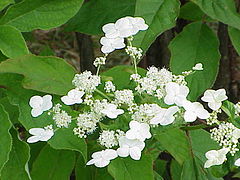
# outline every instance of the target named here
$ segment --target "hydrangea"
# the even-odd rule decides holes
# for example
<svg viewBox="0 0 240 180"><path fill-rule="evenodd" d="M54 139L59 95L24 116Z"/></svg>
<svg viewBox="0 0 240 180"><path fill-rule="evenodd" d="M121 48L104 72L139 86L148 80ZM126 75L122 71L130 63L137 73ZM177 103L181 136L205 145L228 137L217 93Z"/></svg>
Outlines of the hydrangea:
<svg viewBox="0 0 240 180"><path fill-rule="evenodd" d="M28 143L34 143L40 141L48 141L54 134L54 132L52 128L52 125L48 125L50 126L47 126L43 128L31 128L29 131L30 134L34 136L29 137L27 140Z"/></svg>
<svg viewBox="0 0 240 180"><path fill-rule="evenodd" d="M155 116L151 119L150 124L157 125L159 124L165 126L163 125L168 125L172 123L175 119L174 114L179 111L179 108L176 106L171 106L173 107L165 108L160 108L162 109L158 111Z"/></svg>
<svg viewBox="0 0 240 180"><path fill-rule="evenodd" d="M109 118L113 119L117 118L117 116L122 114L125 112L121 109L117 109L117 106L114 104L107 104L105 108L100 112L104 114Z"/></svg>
<svg viewBox="0 0 240 180"><path fill-rule="evenodd" d="M204 167L204 168L208 168L214 165L220 165L224 163L224 161L226 161L227 160L226 155L228 153L229 149L225 148L218 150L212 150L208 151L205 155L208 160L205 162Z"/></svg>
<svg viewBox="0 0 240 180"><path fill-rule="evenodd" d="M195 65L192 69L196 71L202 71L203 69L203 64L202 63L199 63L195 64Z"/></svg>
<svg viewBox="0 0 240 180"><path fill-rule="evenodd" d="M210 115L208 111L204 109L203 105L198 102L193 102L193 103L189 101L185 101L183 104L184 109L186 110L184 114L184 120L187 122L192 122L196 120L197 118L197 117L201 119L206 119L210 117Z"/></svg>
<svg viewBox="0 0 240 180"><path fill-rule="evenodd" d="M106 57L97 57L94 61L93 65L96 67L100 66L101 65L105 65L106 59Z"/></svg>
<svg viewBox="0 0 240 180"><path fill-rule="evenodd" d="M220 89L218 90L207 90L204 92L204 96L200 99L202 99L202 101L207 102L209 107L213 110L217 110L221 107L222 103L222 101L226 100L227 98L225 89Z"/></svg>
<svg viewBox="0 0 240 180"><path fill-rule="evenodd" d="M130 129L126 132L126 138L133 140L133 139L137 139L141 141L145 141L143 140L147 139L151 138L150 127L148 124L144 123L140 123L136 121L131 121L129 124Z"/></svg>
<svg viewBox="0 0 240 180"><path fill-rule="evenodd" d="M119 37L113 38L102 37L100 41L100 42L103 46L102 45L101 51L105 54L111 53L112 52L116 49L121 49L125 47L124 39Z"/></svg>
<svg viewBox="0 0 240 180"><path fill-rule="evenodd" d="M186 98L189 92L189 88L187 86L181 85L178 84L173 82L168 82L170 83L167 83L165 88L166 92L166 96L164 97L164 101L167 105L171 105L176 104L178 106L182 106L185 101L187 100Z"/></svg>
<svg viewBox="0 0 240 180"><path fill-rule="evenodd" d="M62 127L68 128L68 127L72 120L72 117L68 115L69 114L65 111L61 110L60 112L56 113L53 115L53 119L55 122L57 126L57 127L61 128Z"/></svg>
<svg viewBox="0 0 240 180"><path fill-rule="evenodd" d="M79 104L83 102L82 97L84 94L84 92L82 91L80 91L76 89L71 89L73 90L70 90L66 96L61 97L62 102L64 102L64 104L68 105Z"/></svg>
<svg viewBox="0 0 240 180"><path fill-rule="evenodd" d="M33 117L37 117L41 115L43 112L48 110L52 108L53 104L52 103L52 96L50 95L46 95L42 97L40 96L34 96L30 98L29 105L32 107L31 114Z"/></svg>
<svg viewBox="0 0 240 180"><path fill-rule="evenodd" d="M103 150L98 152L93 153L92 156L93 159L89 160L91 161L88 161L86 165L90 165L94 164L97 167L101 167L99 168L107 166L110 162L110 161L114 159L118 156L116 151L112 149L105 149L107 150Z"/></svg>
<svg viewBox="0 0 240 180"><path fill-rule="evenodd" d="M122 157L126 157L130 155L131 158L135 160L139 160L141 157L141 152L144 148L145 147L145 143L144 142L137 139L129 139L123 136L119 140L119 146L120 146L117 150L117 152L118 156Z"/></svg>

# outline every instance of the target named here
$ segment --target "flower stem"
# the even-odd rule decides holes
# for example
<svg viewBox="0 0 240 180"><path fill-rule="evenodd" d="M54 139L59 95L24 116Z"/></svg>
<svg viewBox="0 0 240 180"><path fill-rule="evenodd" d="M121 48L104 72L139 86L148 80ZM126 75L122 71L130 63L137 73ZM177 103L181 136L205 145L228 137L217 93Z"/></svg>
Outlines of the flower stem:
<svg viewBox="0 0 240 180"><path fill-rule="evenodd" d="M101 91L97 89L94 91L96 92L103 97L109 100L110 101L112 100L105 94Z"/></svg>

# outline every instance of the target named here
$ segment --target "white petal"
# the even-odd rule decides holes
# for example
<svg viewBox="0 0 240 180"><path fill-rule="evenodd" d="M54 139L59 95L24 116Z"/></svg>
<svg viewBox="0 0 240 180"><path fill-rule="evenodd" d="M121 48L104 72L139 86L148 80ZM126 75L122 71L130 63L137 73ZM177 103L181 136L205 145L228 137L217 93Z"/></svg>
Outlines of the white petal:
<svg viewBox="0 0 240 180"><path fill-rule="evenodd" d="M48 141L50 138L51 140L51 138L54 134L53 130L45 130L45 131L40 138L40 141Z"/></svg>
<svg viewBox="0 0 240 180"><path fill-rule="evenodd" d="M30 134L35 135L40 135L45 132L45 129L41 128L31 128L29 131Z"/></svg>
<svg viewBox="0 0 240 180"><path fill-rule="evenodd" d="M196 120L197 118L196 114L191 111L186 111L184 114L184 120L187 122L192 122Z"/></svg>
<svg viewBox="0 0 240 180"><path fill-rule="evenodd" d="M125 157L129 156L129 148L125 148L127 147L123 148L121 147L117 149L117 152L118 156L123 157Z"/></svg>
<svg viewBox="0 0 240 180"><path fill-rule="evenodd" d="M163 119L160 123L160 125L165 126L173 123L175 119L174 116L168 116L168 117Z"/></svg>
<svg viewBox="0 0 240 180"><path fill-rule="evenodd" d="M210 117L210 115L208 111L203 108L199 111L198 110L197 116L201 119L206 119Z"/></svg>
<svg viewBox="0 0 240 180"><path fill-rule="evenodd" d="M207 152L206 151L205 155L207 159L214 159L217 155L218 154L217 150L211 150Z"/></svg>
<svg viewBox="0 0 240 180"><path fill-rule="evenodd" d="M43 102L43 98L40 96L34 96L30 98L29 105L33 108L37 108L41 107Z"/></svg>
<svg viewBox="0 0 240 180"><path fill-rule="evenodd" d="M104 157L103 155L104 159L110 160L115 159L118 155L117 156L117 151L112 149L106 149L104 152Z"/></svg>
<svg viewBox="0 0 240 180"><path fill-rule="evenodd" d="M137 131L132 130L128 130L126 133L126 137L129 139L136 139L138 135L139 134L135 132Z"/></svg>
<svg viewBox="0 0 240 180"><path fill-rule="evenodd" d="M91 165L95 163L95 159L90 159L92 160L88 161L86 165Z"/></svg>
<svg viewBox="0 0 240 180"><path fill-rule="evenodd" d="M103 32L104 32L106 37L109 38L115 38L119 36L119 34L115 27L115 24L114 23L110 23L105 25L102 27Z"/></svg>
<svg viewBox="0 0 240 180"><path fill-rule="evenodd" d="M101 50L104 54L107 54L113 52L115 49L113 47L109 46L103 46L102 45Z"/></svg>
<svg viewBox="0 0 240 180"><path fill-rule="evenodd" d="M233 137L237 139L239 139L240 137L240 129L235 129L233 132Z"/></svg>
<svg viewBox="0 0 240 180"><path fill-rule="evenodd" d="M110 162L111 161L103 159L99 159L95 161L95 166L98 167L102 168L103 167L107 166Z"/></svg>
<svg viewBox="0 0 240 180"><path fill-rule="evenodd" d="M67 96L63 96L62 98L61 96L61 100L64 104L68 105L72 105L75 104L74 100L70 98Z"/></svg>
<svg viewBox="0 0 240 180"><path fill-rule="evenodd" d="M140 129L141 124L139 122L132 120L129 124L130 129Z"/></svg>
<svg viewBox="0 0 240 180"><path fill-rule="evenodd" d="M239 158L235 161L234 165L236 166L240 166L240 158Z"/></svg>
<svg viewBox="0 0 240 180"><path fill-rule="evenodd" d="M226 90L224 89L220 89L216 91L216 101L220 102L228 99L228 97L226 95Z"/></svg>
<svg viewBox="0 0 240 180"><path fill-rule="evenodd" d="M166 95L164 99L165 104L170 105L174 104L175 102L175 96L170 95Z"/></svg>
<svg viewBox="0 0 240 180"><path fill-rule="evenodd" d="M101 158L104 151L104 150L96 152L95 151L92 155L92 158L97 159Z"/></svg>
<svg viewBox="0 0 240 180"><path fill-rule="evenodd" d="M214 165L212 160L207 160L204 165L204 168L208 168Z"/></svg>
<svg viewBox="0 0 240 180"><path fill-rule="evenodd" d="M137 147L132 147L134 148L130 148L130 153L129 153L132 159L136 160L140 160L141 156L141 150Z"/></svg>
<svg viewBox="0 0 240 180"><path fill-rule="evenodd" d="M220 101L219 103L214 101L215 102L209 102L208 104L209 108L210 108L215 111L216 110L217 110L221 107L222 103Z"/></svg>
<svg viewBox="0 0 240 180"><path fill-rule="evenodd" d="M32 136L28 138L27 141L29 143L34 143L39 141L39 137L37 136Z"/></svg>
<svg viewBox="0 0 240 180"><path fill-rule="evenodd" d="M37 117L43 113L43 112L42 108L35 108L31 110L31 114L33 117Z"/></svg>
<svg viewBox="0 0 240 180"><path fill-rule="evenodd" d="M213 95L215 91L213 90L206 90L204 93L204 95L201 99L202 101L207 102L213 102L214 100L214 96Z"/></svg>
<svg viewBox="0 0 240 180"><path fill-rule="evenodd" d="M45 111L46 111L52 108L53 104L52 103L52 96L50 95L45 95L44 97L43 95L43 99L42 110Z"/></svg>

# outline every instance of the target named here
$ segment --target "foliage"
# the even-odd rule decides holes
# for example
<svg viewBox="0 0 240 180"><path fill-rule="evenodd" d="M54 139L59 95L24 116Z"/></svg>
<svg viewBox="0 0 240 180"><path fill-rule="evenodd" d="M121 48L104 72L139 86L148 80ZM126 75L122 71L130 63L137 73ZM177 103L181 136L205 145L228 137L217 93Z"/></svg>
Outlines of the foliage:
<svg viewBox="0 0 240 180"><path fill-rule="evenodd" d="M236 51L240 56L240 17L233 0L192 0L184 4L179 0L92 0L85 2L81 0L0 0L0 137L1 141L0 150L0 180L10 180L69 179L71 175L74 179L113 180L160 180L164 179L183 180L221 180L228 174L238 176L240 172L236 160L240 157L239 152L240 104L235 104L225 99L225 93L210 91L217 77L221 56L219 52L219 40L211 23L225 23L228 27L229 37ZM44 30L50 30L61 26L68 32L78 32L99 37L105 32L106 43L101 39L103 56L96 59L94 64L97 69L96 76L86 71L76 75L77 70L64 59L52 56L39 56L32 53L25 39L32 32L39 29ZM156 104L164 112L174 106L179 109L174 113L165 113L168 124L150 123L153 118L146 115L141 123L151 127L151 131L142 130L145 134L144 140L139 140L146 147L140 148L140 154L136 151L128 152L129 157L121 156L118 151L121 146L121 137L128 137L120 134L129 132L137 136L129 126L133 119L133 114L139 110L141 105ZM170 42L168 48L171 55L170 60L170 68L171 72L165 69L147 69L137 68L137 65L154 41L165 32L176 27L178 20L187 20L187 25L182 29L175 31L174 37ZM109 53L117 49L121 49L119 45L124 45L126 53L130 56L133 66L119 65L101 72L100 67L105 64ZM42 111L42 116L32 117L32 105L29 100L35 96L42 97L47 94L51 94L51 101L55 106ZM166 90L169 82L176 83L174 87L183 86L189 89L190 93L185 95L181 102L186 104L166 103L165 97L176 89ZM94 126L92 131L80 129L79 115L88 115L94 111L94 116L89 116L91 120L101 115L100 120ZM104 140L104 130L112 131L117 141L114 147L113 157L107 160L104 153L111 148ZM206 153L212 150L216 151L227 147L229 152L223 162L219 163L213 162ZM131 30L135 32L130 35L119 35L113 38L107 37L117 34L119 29L125 30L125 22L135 22L131 17L141 17L143 21L139 20ZM201 100L208 103L208 117L201 118L205 109L201 106L201 113L197 112L197 106L186 105L189 101L196 102L201 96ZM42 138L48 137L48 141L37 144L27 143L30 136L35 136L33 128L39 128ZM134 104L127 103L129 92L121 96L123 103L117 101L116 90L121 91L131 90ZM159 83L159 79L147 77L157 72L164 73L164 78L171 74L172 79L168 82ZM101 156L109 165L97 166L95 152L102 152ZM126 16L118 28L103 28L107 23L113 23ZM188 121L186 117L187 111L191 111L190 118L196 115L194 121ZM36 102L36 108L42 108L47 103L39 103L42 99ZM144 89L144 83L152 84L153 90ZM59 116L66 121L70 118L70 122L57 122ZM220 132L222 126L230 129L217 134L212 132ZM70 92L73 88L78 91L72 97ZM97 113L92 109L102 107L101 111ZM213 110L211 105L218 106L220 102L220 107ZM85 74L87 81L78 77ZM212 95L210 102L203 99ZM157 94L157 90L164 90L163 94ZM211 162L211 167L206 167L206 162ZM109 107L106 113L102 113L105 107ZM133 73L141 76L134 79ZM98 168L86 165L95 164ZM55 136L49 136L49 130ZM56 110L59 103L61 110ZM143 109L141 113L149 113ZM147 137L146 133L150 133L151 137ZM91 163L91 155L95 162ZM97 103L96 108L91 103ZM228 134L233 139L227 139ZM217 119L221 113L221 120ZM106 83L111 82L107 88ZM106 136L110 138L111 132ZM152 113L157 113L156 108ZM47 54L53 54L50 50ZM226 138L226 144L222 141ZM170 122L172 117L174 121Z"/></svg>

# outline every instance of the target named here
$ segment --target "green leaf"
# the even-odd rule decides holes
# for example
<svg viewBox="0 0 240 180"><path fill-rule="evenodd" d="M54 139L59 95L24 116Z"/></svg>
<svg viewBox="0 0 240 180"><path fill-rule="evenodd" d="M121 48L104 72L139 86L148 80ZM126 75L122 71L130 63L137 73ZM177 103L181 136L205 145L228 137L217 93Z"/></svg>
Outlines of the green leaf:
<svg viewBox="0 0 240 180"><path fill-rule="evenodd" d="M50 147L50 146L46 145L41 151L37 158L33 164L33 169L32 167L31 175L34 180L41 180L45 179L58 180L64 180L69 179L75 164L75 154L73 151L61 150L55 150Z"/></svg>
<svg viewBox="0 0 240 180"><path fill-rule="evenodd" d="M172 180L179 180L179 177L181 177L182 168L179 163L175 160L174 159L171 161L170 168L170 172Z"/></svg>
<svg viewBox="0 0 240 180"><path fill-rule="evenodd" d="M196 21L200 21L204 19L204 20L208 20L208 21L212 19L206 16L205 18L205 15L203 11L195 4L191 2L187 2L187 3L182 6L181 6L179 18L186 19L184 20Z"/></svg>
<svg viewBox="0 0 240 180"><path fill-rule="evenodd" d="M14 3L14 0L1 0L0 3L0 11L4 9L4 8L10 4Z"/></svg>
<svg viewBox="0 0 240 180"><path fill-rule="evenodd" d="M172 55L170 62L170 67L173 73L180 74L185 71L191 70L193 66L197 63L203 63L204 71L198 71L192 75L187 77L188 86L190 89L190 93L188 97L191 100L195 100L208 88L212 86L216 78L218 72L218 68L220 56L218 48L219 44L218 40L215 34L209 29L207 25L203 24L200 22L196 22L188 25L184 28L184 30L173 39L169 47Z"/></svg>
<svg viewBox="0 0 240 180"><path fill-rule="evenodd" d="M190 145L189 143L186 135L185 132L177 128L172 128L174 129L170 129L164 132L162 132L158 131L158 132L155 136L155 137L164 148L178 161L178 163L182 165L184 161L190 157L190 153L189 148L190 150ZM169 143L170 142L172 143Z"/></svg>
<svg viewBox="0 0 240 180"><path fill-rule="evenodd" d="M83 4L83 5L79 11L67 24L65 28L66 31L76 31L88 34L96 35L97 34L102 34L102 26L108 23L113 22L122 17L129 16L127 15L132 16L134 13L135 4L135 0L116 0L118 1L107 0L101 1L103 0L93 0Z"/></svg>
<svg viewBox="0 0 240 180"><path fill-rule="evenodd" d="M203 12L204 12L209 16L212 18L234 27L238 29L240 29L240 16L236 11L235 4L233 0L190 0L199 6Z"/></svg>
<svg viewBox="0 0 240 180"><path fill-rule="evenodd" d="M113 82L118 90L120 89L133 88L134 86L134 85L130 79L131 74L135 73L134 69L132 66L120 65L121 66L116 66L102 73L101 74L102 79L105 81L109 80L113 81ZM144 75L146 74L146 70L142 69L143 68L138 68L138 72L140 75Z"/></svg>
<svg viewBox="0 0 240 180"><path fill-rule="evenodd" d="M135 12L134 16L139 16L144 18L146 22L149 26L148 30L140 32L134 37L134 43L133 41L134 46L139 47L144 50L145 52L148 48L157 37L158 36L165 31L175 26L176 22L176 19L178 16L180 8L180 2L177 0L151 0L153 1L145 0L137 0L136 3Z"/></svg>
<svg viewBox="0 0 240 180"><path fill-rule="evenodd" d="M11 151L9 155L9 159L7 163L6 163L1 172L1 180L19 180L20 177L21 179L22 180L29 180L31 179L28 172L28 165L27 165L30 155L30 150L28 145L19 138L16 130L15 129L11 129L12 139L13 137L13 142Z"/></svg>
<svg viewBox="0 0 240 180"><path fill-rule="evenodd" d="M60 26L66 22L77 13L83 1L81 0L50 0L52 1L46 0L26 0L12 6L8 9L6 13L0 20L0 25L11 25L23 32L30 31L37 29L43 29L45 30Z"/></svg>
<svg viewBox="0 0 240 180"><path fill-rule="evenodd" d="M15 28L11 26L4 25L0 25L0 49L4 55L10 58L13 58L24 55L29 54L29 52L27 46L23 37L20 31Z"/></svg>
<svg viewBox="0 0 240 180"><path fill-rule="evenodd" d="M9 99L10 103L19 107L19 119L18 119L27 130L34 127L44 127L50 124L54 123L51 117L47 113L47 112L44 113L40 116L36 118L31 117L31 108L29 105L29 101L32 96L37 95L43 95L36 91L30 90L25 89L21 87L22 77L22 76L15 74L1 74L0 82L0 86L1 85L5 86L8 90L7 92ZM55 134L50 141L47 142L54 148L57 149L61 149L74 150L80 152L84 157L86 161L87 152L87 148L84 139L79 138L73 134L72 130L72 126L70 126L70 127L66 129L62 128L58 129L55 133ZM58 103L60 101L55 101L55 99L53 101ZM59 97L55 98L59 99Z"/></svg>
<svg viewBox="0 0 240 180"><path fill-rule="evenodd" d="M0 73L14 73L21 74L25 76L23 83L23 85L25 88L53 94L64 95L71 89L73 89L72 80L76 72L75 71L72 66L71 66L62 59L55 57L44 57L32 55L27 55L18 58L6 60L0 64Z"/></svg>
<svg viewBox="0 0 240 180"><path fill-rule="evenodd" d="M1 124L0 129L0 150L1 148L0 155L0 172L4 165L8 160L9 158L9 154L11 150L12 144L12 139L10 134L9 131L12 125L9 119L8 113L4 110L3 106L0 103L0 120Z"/></svg>
<svg viewBox="0 0 240 180"><path fill-rule="evenodd" d="M229 26L228 29L228 33L232 43L235 49L240 56L240 30L237 29Z"/></svg>
<svg viewBox="0 0 240 180"><path fill-rule="evenodd" d="M108 165L108 169L109 173L113 176L115 180L152 180L154 179L153 170L153 163L151 157L152 156L142 154L142 156L140 160L138 161L133 160L130 158L118 158L114 160Z"/></svg>

